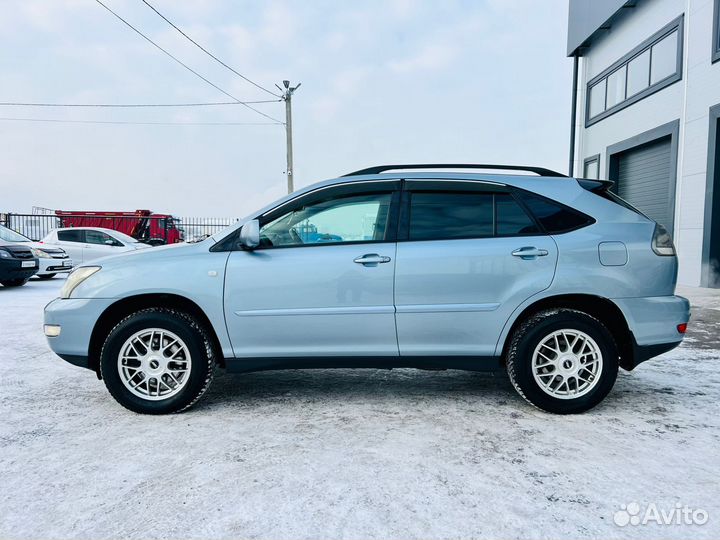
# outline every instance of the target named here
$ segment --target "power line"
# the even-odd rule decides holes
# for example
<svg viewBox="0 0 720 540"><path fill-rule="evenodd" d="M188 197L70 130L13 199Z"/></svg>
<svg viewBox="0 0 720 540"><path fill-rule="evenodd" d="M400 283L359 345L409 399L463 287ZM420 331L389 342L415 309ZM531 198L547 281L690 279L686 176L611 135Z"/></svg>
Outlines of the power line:
<svg viewBox="0 0 720 540"><path fill-rule="evenodd" d="M32 122L47 123L89 124L133 125L181 126L250 126L273 125L278 125L278 122L157 122L113 121L91 120L75 120L57 119L0 117L0 121Z"/></svg>
<svg viewBox="0 0 720 540"><path fill-rule="evenodd" d="M142 108L165 107L193 107L220 106L250 104L275 103L282 101L281 98L276 100L264 100L248 101L241 103L236 101L226 102L209 102L187 103L173 103L133 104L83 104L28 102L0 102L0 106L42 107L54 107L89 108L97 107L100 108Z"/></svg>
<svg viewBox="0 0 720 540"><path fill-rule="evenodd" d="M106 5L100 0L94 0L123 23L140 36L176 62L211 86L230 98L261 115L262 116L279 124L282 124L282 122L245 103L218 86L183 62L155 42Z"/></svg>
<svg viewBox="0 0 720 540"><path fill-rule="evenodd" d="M280 97L281 96L255 82L240 73L213 54L197 42L171 21L146 0L142 0L144 4L145 4L177 31L197 47L220 64L244 80L258 88L276 97Z"/></svg>

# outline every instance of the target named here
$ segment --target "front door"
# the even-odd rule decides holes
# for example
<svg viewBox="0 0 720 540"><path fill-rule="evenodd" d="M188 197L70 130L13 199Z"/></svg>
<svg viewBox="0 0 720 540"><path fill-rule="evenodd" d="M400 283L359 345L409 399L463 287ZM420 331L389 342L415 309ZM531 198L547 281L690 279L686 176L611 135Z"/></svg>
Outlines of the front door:
<svg viewBox="0 0 720 540"><path fill-rule="evenodd" d="M428 355L456 355L493 356L502 329L512 312L526 299L549 286L553 278L557 256L557 247L550 236L541 234L539 227L510 192L496 186L473 182L464 183L409 181L404 195L400 237L398 241L395 292L398 339L401 356Z"/></svg>
<svg viewBox="0 0 720 540"><path fill-rule="evenodd" d="M302 196L260 217L261 229L261 245L253 251L233 251L228 259L225 289L225 314L235 357L362 356L398 356L393 303L393 282L396 246L395 242L396 218L399 195L397 182L370 182L325 188Z"/></svg>

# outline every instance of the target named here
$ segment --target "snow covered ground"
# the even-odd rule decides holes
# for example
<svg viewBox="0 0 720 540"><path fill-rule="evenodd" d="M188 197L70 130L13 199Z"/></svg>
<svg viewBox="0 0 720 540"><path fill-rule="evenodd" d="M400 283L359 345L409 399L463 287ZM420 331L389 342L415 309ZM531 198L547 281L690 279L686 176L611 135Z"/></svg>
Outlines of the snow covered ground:
<svg viewBox="0 0 720 540"><path fill-rule="evenodd" d="M136 416L117 405L92 373L65 363L49 352L41 330L42 306L57 294L61 278L13 290L0 288L0 538L270 538L601 538L720 538L720 294L716 291L682 290L696 305L690 336L684 346L620 376L614 390L600 407L581 416L561 417L541 413L517 396L505 376L459 372L347 370L293 371L232 376L220 372L206 398L186 414L161 417ZM667 514L679 504L706 511L709 519L705 525L615 525L614 514L627 504L638 503L642 514L650 503Z"/></svg>

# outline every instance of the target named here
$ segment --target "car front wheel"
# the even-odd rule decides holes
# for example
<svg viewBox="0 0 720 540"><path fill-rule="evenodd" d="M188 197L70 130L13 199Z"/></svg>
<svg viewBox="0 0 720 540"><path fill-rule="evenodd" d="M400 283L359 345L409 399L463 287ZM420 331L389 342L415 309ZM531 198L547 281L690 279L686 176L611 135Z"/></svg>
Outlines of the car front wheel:
<svg viewBox="0 0 720 540"><path fill-rule="evenodd" d="M163 414L179 412L191 407L202 396L209 386L213 377L214 361L211 343L206 330L196 320L186 313L166 308L149 308L137 312L121 320L109 333L102 348L100 363L101 375L112 396L123 406L135 412L149 414Z"/></svg>
<svg viewBox="0 0 720 540"><path fill-rule="evenodd" d="M617 377L619 353L612 335L600 321L586 313L571 309L552 309L537 313L521 324L512 337L506 360L508 375L519 394L532 404L545 411L561 414L581 413L594 407L604 399L612 388Z"/></svg>

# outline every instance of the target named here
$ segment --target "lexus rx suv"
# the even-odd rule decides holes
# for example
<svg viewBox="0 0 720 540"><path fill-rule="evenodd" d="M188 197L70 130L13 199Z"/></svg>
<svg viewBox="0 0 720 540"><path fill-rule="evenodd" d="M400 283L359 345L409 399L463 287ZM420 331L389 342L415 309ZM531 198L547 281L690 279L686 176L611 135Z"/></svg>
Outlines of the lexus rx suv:
<svg viewBox="0 0 720 540"><path fill-rule="evenodd" d="M464 165L404 165L373 167L304 188L257 211L243 221L200 242L132 252L85 263L71 273L57 298L45 307L45 330L51 348L63 359L94 371L117 401L132 411L154 414L179 412L193 405L209 387L216 365L232 372L301 368L393 368L505 370L518 393L533 405L552 413L578 413L594 407L611 391L620 367L627 370L680 344L690 316L688 300L674 295L678 263L668 231L613 194L612 182L569 178L540 167Z"/></svg>

